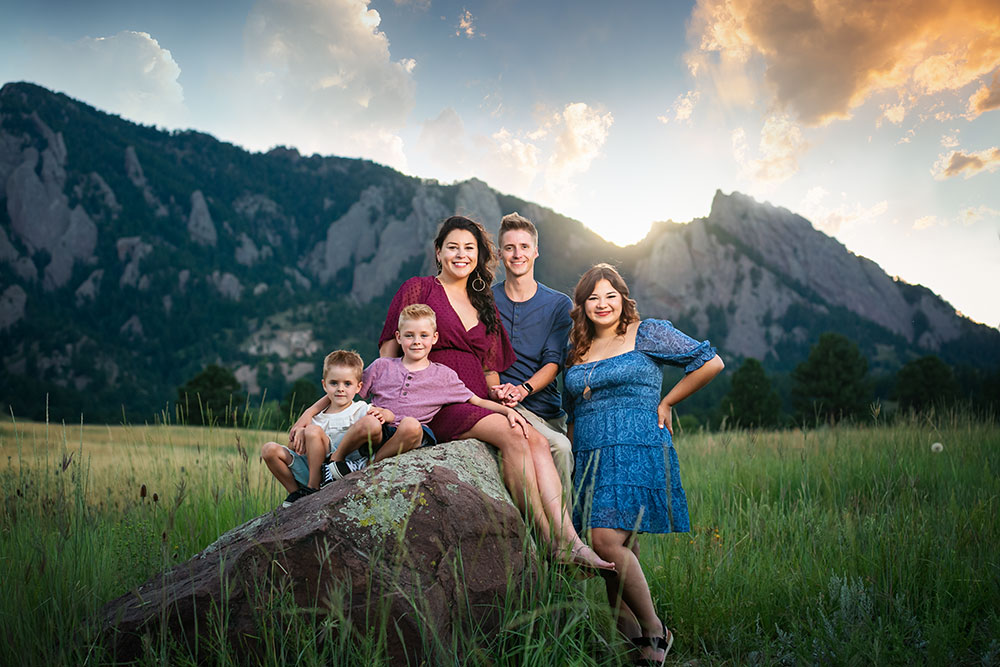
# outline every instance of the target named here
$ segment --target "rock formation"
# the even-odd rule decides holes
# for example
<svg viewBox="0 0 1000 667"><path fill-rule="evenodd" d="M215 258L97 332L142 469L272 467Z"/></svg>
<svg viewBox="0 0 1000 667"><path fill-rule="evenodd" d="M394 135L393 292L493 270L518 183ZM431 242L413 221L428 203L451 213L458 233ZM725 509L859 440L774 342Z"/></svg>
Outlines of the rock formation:
<svg viewBox="0 0 1000 667"><path fill-rule="evenodd" d="M120 661L140 656L145 635L155 639L164 622L172 639L185 644L193 652L221 639L251 655L261 649L262 629L273 636L297 618L318 626L326 616L337 619L344 631L376 636L385 644L391 664L444 664L463 659L451 654L453 637L474 626L485 632L497 627L503 598L512 587L530 586L534 571L524 523L501 482L496 462L486 444L468 439L408 453L349 476L284 509L277 509L230 531L193 558L106 605L102 613L103 641Z"/></svg>

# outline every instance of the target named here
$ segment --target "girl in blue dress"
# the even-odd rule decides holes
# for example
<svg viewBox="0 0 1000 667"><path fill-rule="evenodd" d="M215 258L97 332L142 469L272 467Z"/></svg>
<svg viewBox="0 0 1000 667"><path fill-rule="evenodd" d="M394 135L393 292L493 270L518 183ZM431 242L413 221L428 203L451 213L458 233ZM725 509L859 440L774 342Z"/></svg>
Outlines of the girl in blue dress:
<svg viewBox="0 0 1000 667"><path fill-rule="evenodd" d="M571 348L566 362L564 399L574 454L574 521L579 531L588 530L593 548L601 558L615 563L618 571L606 576L608 600L617 615L619 628L640 650L644 660L661 665L674 638L657 615L639 560L638 532L668 533L689 531L687 505L672 439L672 407L708 383L725 366L708 341L698 342L674 328L667 320L641 320L624 280L612 266L601 263L585 273L575 288ZM661 363L684 367L686 375L661 399Z"/></svg>

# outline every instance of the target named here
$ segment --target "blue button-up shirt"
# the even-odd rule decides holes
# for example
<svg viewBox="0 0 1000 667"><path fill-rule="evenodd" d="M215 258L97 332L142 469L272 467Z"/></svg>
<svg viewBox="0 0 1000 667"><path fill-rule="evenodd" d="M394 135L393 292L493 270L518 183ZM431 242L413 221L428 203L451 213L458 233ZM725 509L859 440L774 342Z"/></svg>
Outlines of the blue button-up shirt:
<svg viewBox="0 0 1000 667"><path fill-rule="evenodd" d="M506 294L503 282L493 286L496 305L517 357L515 363L500 375L501 381L519 385L528 380L543 366L549 363L557 364L561 371L564 361L564 355L572 323L570 316L572 302L567 296L540 283L534 296L523 302L514 302ZM556 418L563 413L556 379L523 400L521 405L544 419Z"/></svg>

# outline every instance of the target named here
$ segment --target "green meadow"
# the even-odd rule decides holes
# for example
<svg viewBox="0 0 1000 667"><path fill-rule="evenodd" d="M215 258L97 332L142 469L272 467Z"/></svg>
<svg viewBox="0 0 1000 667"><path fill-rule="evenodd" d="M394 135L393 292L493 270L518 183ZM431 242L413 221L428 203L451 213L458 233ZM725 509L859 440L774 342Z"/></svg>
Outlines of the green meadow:
<svg viewBox="0 0 1000 667"><path fill-rule="evenodd" d="M691 534L641 537L641 557L657 606L677 638L667 664L711 665L1000 664L1000 430L995 420L955 412L808 430L682 433L676 439L693 525ZM200 551L225 531L275 507L285 496L258 458L260 444L283 434L249 429L28 423L8 420L0 424L0 629L0 664L106 664L108 659L95 639L93 624L103 604ZM544 565L535 591L514 590L502 604L501 631L445 638L435 662L448 663L448 651L460 652L471 665L627 665L623 642L614 635L601 579L577 580ZM272 633L264 617L260 626L268 648L255 664L383 664L384 623L356 633L335 609L307 623ZM196 655L162 636L149 642L143 664L239 664L249 660L208 636Z"/></svg>

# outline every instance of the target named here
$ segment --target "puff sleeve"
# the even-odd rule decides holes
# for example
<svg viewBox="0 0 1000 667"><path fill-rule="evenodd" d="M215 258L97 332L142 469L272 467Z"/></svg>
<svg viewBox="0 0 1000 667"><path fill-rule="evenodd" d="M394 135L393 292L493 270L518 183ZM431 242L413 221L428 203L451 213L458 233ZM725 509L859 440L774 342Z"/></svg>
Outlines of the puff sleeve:
<svg viewBox="0 0 1000 667"><path fill-rule="evenodd" d="M636 349L650 357L656 362L684 368L684 373L691 373L716 356L716 350L708 340L699 342L675 328L668 320L647 319L641 322L636 335Z"/></svg>

